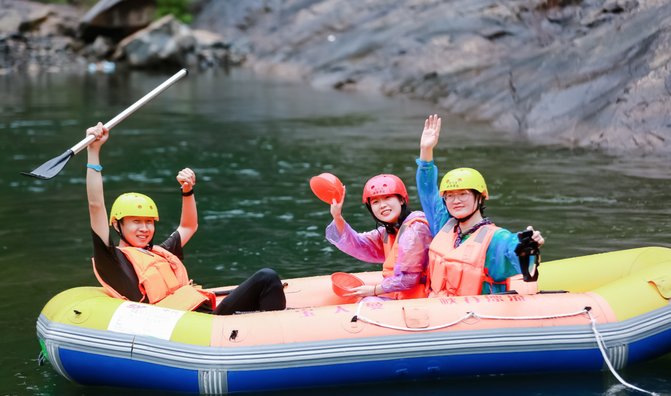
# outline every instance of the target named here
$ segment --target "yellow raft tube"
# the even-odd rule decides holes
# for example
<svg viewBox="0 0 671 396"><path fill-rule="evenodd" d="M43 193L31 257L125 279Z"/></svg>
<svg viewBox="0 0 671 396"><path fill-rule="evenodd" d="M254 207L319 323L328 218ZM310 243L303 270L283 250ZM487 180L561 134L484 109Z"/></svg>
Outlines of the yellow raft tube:
<svg viewBox="0 0 671 396"><path fill-rule="evenodd" d="M185 312L110 298L100 287L77 287L56 295L44 307L37 321L37 334L45 356L61 375L80 384L160 389L205 394L221 394L373 382L530 372L603 370L608 362L616 369L671 353L671 248L646 247L546 262L539 267L538 293L434 298L396 301L366 300L355 302L333 294L329 275L285 280L288 309L220 317L194 312ZM381 272L356 274L369 284L381 281Z"/></svg>

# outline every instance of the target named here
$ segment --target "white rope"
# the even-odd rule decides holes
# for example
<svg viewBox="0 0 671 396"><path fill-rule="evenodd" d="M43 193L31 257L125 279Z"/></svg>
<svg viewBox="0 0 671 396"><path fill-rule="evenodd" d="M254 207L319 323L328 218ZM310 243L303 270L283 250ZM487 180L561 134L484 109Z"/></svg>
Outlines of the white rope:
<svg viewBox="0 0 671 396"><path fill-rule="evenodd" d="M366 317L361 315L361 308L365 303L362 299L358 304L356 314L356 319L370 324L385 328L402 331L416 332L436 330L456 325L470 318L488 319L497 320L533 320L548 319L568 317L582 315L588 311L585 309L571 313L540 316L521 316L511 317L487 315L478 314L473 312L468 312L463 317L448 323L429 327L417 328L412 328L404 326L399 326L383 323Z"/></svg>
<svg viewBox="0 0 671 396"><path fill-rule="evenodd" d="M357 307L356 316L357 320L360 320L367 323L381 327L386 328L403 331L415 332L435 330L444 328L452 326L464 321L469 318L474 316L472 312L468 312L465 316L452 322L446 324L429 327L419 328L412 328L408 327L398 326L387 324L371 319L365 317L360 314L361 308L363 305L363 300L359 302Z"/></svg>
<svg viewBox="0 0 671 396"><path fill-rule="evenodd" d="M660 396L656 393L652 392L637 387L626 382L615 370L606 353L603 338L596 328L596 320L591 314L589 309L587 308L572 313L558 314L542 316L519 316L511 317L479 314L472 312L468 312L462 317L452 322L440 325L422 328L413 328L386 324L366 317L361 315L361 309L365 303L362 299L358 304L356 314L356 319L374 325L385 328L403 331L415 332L436 330L456 325L470 318L488 319L495 320L531 320L548 319L570 317L585 314L588 316L591 322L591 327L598 345L600 351L607 365L611 372L620 383L629 388L644 393L656 396Z"/></svg>
<svg viewBox="0 0 671 396"><path fill-rule="evenodd" d="M631 389L644 393L658 396L658 394L653 392L648 391L635 386L625 381L615 370L607 355L606 350L605 344L602 335L598 331L596 327L596 321L589 311L586 313L589 317L591 322L591 326L593 331L600 351L610 371L621 384Z"/></svg>
<svg viewBox="0 0 671 396"><path fill-rule="evenodd" d="M473 316L479 318L483 319L502 320L532 320L547 319L562 318L567 317L578 316L588 312L586 309L582 309L582 310L570 313L549 315L543 316L518 316L512 317L489 315L485 315L474 313L473 312Z"/></svg>

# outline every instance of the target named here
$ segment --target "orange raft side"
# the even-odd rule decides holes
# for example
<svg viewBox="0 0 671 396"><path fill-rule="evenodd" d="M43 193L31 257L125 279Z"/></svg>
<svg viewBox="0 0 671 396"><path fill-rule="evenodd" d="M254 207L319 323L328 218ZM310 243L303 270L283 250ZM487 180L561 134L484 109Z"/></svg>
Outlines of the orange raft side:
<svg viewBox="0 0 671 396"><path fill-rule="evenodd" d="M616 320L612 309L604 299L595 293L518 295L512 294L418 299L381 302L374 298L368 298L359 305L337 296L330 291L330 280L328 276L288 280L286 290L289 312L269 312L238 316L234 325L224 317L215 318L213 323L212 346L251 346L396 335L417 331L454 332L508 328L590 325L590 319L584 311L587 306L597 323L608 323ZM381 280L381 273L357 273L368 284ZM353 320L358 311L359 316L366 320ZM273 328L267 328L266 323L274 323ZM366 323L367 319L382 325ZM432 330L428 328L442 327Z"/></svg>

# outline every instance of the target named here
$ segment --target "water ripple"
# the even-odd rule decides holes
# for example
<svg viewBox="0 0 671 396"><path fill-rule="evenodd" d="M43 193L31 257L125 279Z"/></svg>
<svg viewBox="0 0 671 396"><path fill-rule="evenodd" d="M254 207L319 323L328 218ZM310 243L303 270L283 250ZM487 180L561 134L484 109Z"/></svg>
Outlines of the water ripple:
<svg viewBox="0 0 671 396"><path fill-rule="evenodd" d="M549 198L529 196L525 197L524 198L530 201L538 203L563 204L588 203L593 203L614 204L618 201L614 199L610 199L603 197L580 197L562 196L558 196L550 197Z"/></svg>
<svg viewBox="0 0 671 396"><path fill-rule="evenodd" d="M203 219L207 221L211 220L230 219L236 218L245 219L260 219L265 217L264 213L254 212L248 212L244 210L240 209L235 209L227 211L204 211Z"/></svg>
<svg viewBox="0 0 671 396"><path fill-rule="evenodd" d="M260 172L254 169L250 169L249 168L245 169L241 169L235 172L237 174L241 176L257 178L261 176Z"/></svg>

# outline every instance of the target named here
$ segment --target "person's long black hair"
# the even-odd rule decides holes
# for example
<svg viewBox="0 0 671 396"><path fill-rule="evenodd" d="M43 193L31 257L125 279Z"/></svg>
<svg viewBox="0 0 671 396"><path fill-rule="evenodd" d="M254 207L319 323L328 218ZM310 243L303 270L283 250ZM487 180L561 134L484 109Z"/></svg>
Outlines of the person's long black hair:
<svg viewBox="0 0 671 396"><path fill-rule="evenodd" d="M366 203L365 205L368 210L373 218L376 224L376 229L380 226L384 226L386 231L390 235L396 235L396 234L404 221L412 212L412 210L400 195L396 194L400 201L403 202L401 206L401 212L398 218L396 223L392 223L384 222L380 220L373 214L372 209L370 203Z"/></svg>

